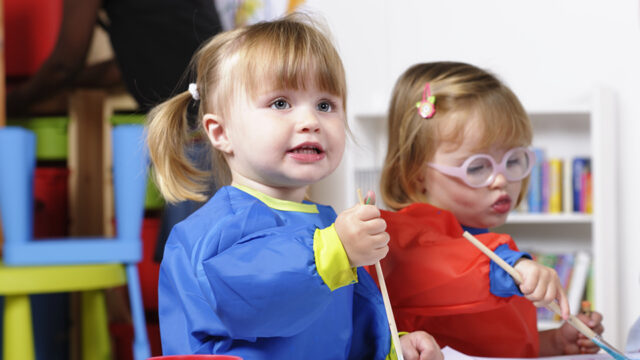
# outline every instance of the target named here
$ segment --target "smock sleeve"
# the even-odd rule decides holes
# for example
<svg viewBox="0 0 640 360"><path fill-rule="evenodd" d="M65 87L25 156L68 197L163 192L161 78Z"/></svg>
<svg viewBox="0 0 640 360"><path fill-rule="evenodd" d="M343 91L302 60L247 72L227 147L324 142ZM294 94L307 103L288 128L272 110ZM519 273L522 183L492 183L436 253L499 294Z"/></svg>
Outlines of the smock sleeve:
<svg viewBox="0 0 640 360"><path fill-rule="evenodd" d="M492 260L490 263L490 290L492 294L501 297L508 297L516 295L522 296L522 293L512 277L503 269ZM501 244L494 251L496 254L511 266L513 267L518 260L522 258L532 259L531 255L527 253L511 249L508 244Z"/></svg>

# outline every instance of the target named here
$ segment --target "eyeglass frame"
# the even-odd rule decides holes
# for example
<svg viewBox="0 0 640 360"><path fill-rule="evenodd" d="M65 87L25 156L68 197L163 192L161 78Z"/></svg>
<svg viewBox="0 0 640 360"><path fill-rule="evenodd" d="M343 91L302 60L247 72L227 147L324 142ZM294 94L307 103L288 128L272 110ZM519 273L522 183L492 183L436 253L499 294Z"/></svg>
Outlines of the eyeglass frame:
<svg viewBox="0 0 640 360"><path fill-rule="evenodd" d="M519 181L529 176L536 161L535 153L530 149L526 147L516 147L507 151L504 155L500 163L496 163L493 157L487 154L480 153L472 155L465 160L461 166L451 166L439 164L431 162L427 163L427 165L444 174L461 179L464 183L473 188L480 188L488 186L493 182L498 174L502 174L509 182ZM488 158L493 168L493 172L484 183L477 185L469 183L467 177L467 171L469 164L479 158ZM506 163L508 160L510 155L517 150L523 149L530 159L527 169L521 177L515 178L508 178L507 173Z"/></svg>

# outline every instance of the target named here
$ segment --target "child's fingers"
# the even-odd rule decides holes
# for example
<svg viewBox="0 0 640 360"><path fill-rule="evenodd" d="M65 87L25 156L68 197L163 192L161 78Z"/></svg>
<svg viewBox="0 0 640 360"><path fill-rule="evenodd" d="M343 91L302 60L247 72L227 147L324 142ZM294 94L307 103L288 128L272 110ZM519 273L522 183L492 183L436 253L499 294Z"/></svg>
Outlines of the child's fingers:
<svg viewBox="0 0 640 360"><path fill-rule="evenodd" d="M389 250L390 249L386 246L384 246L384 247L376 249L372 252L374 259L373 261L370 265L375 263L386 257L387 254Z"/></svg>
<svg viewBox="0 0 640 360"><path fill-rule="evenodd" d="M529 271L526 275L521 272L521 276L523 280L519 287L523 294L527 297L532 297L537 288L539 281L539 276L540 276L539 272Z"/></svg>
<svg viewBox="0 0 640 360"><path fill-rule="evenodd" d="M592 354L596 353L600 351L600 348L595 343L588 339L579 339L576 343L580 349L580 353L585 354Z"/></svg>
<svg viewBox="0 0 640 360"><path fill-rule="evenodd" d="M379 234L385 232L387 225L385 220L381 218L374 218L374 219L363 221L363 229L367 235L374 235Z"/></svg>
<svg viewBox="0 0 640 360"><path fill-rule="evenodd" d="M384 232L378 234L370 236L370 241L372 248L377 249L379 249L387 247L390 237L388 233Z"/></svg>
<svg viewBox="0 0 640 360"><path fill-rule="evenodd" d="M355 212L356 217L360 220L365 221L370 220L376 218L380 218L381 213L379 209L373 205L357 205Z"/></svg>
<svg viewBox="0 0 640 360"><path fill-rule="evenodd" d="M561 309L562 314L562 318L565 320L568 319L571 313L570 308L567 297L559 281L559 279L557 283L558 289L558 296L556 296L556 300L557 299Z"/></svg>
<svg viewBox="0 0 640 360"><path fill-rule="evenodd" d="M594 311L588 315L583 313L578 314L577 317L588 326L595 332L599 334L603 332L604 328L602 324L602 314L598 312Z"/></svg>

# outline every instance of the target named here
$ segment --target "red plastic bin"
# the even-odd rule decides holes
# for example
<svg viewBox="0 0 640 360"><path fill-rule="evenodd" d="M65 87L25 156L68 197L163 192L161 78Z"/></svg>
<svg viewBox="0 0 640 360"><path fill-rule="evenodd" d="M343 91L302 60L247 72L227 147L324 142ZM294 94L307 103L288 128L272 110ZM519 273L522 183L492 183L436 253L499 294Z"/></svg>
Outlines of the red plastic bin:
<svg viewBox="0 0 640 360"><path fill-rule="evenodd" d="M145 310L153 310L157 311L158 307L158 281L160 264L154 261L154 254L161 221L159 217L146 217L143 219L142 230L143 252L142 260L138 265L138 269L141 287L143 302Z"/></svg>
<svg viewBox="0 0 640 360"><path fill-rule="evenodd" d="M23 77L33 75L52 51L58 36L62 17L62 10L63 0L3 0L4 11L5 63L7 76Z"/></svg>
<svg viewBox="0 0 640 360"><path fill-rule="evenodd" d="M34 179L34 238L65 237L68 235L68 225L69 221L68 212L68 185L69 169L62 167L36 167Z"/></svg>

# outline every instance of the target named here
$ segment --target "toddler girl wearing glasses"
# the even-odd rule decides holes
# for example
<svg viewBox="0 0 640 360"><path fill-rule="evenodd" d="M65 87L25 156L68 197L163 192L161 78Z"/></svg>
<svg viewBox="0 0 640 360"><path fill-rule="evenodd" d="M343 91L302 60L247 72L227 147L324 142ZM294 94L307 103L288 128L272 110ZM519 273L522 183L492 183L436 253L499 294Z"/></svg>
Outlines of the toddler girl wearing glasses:
<svg viewBox="0 0 640 360"><path fill-rule="evenodd" d="M516 96L492 74L468 64L449 62L415 64L398 79L393 92L388 114L388 150L381 178L381 193L384 203L396 212L382 211L390 236L389 255L381 261L398 328L408 331L424 330L433 335L441 346L449 346L470 355L488 357L533 357L598 351L598 347L567 324L556 329L538 333L535 307L557 300L565 319L569 313L568 302L556 272L533 261L528 254L520 252L510 235L491 233L488 229L504 224L510 210L523 198L535 156L527 147L531 144L532 130L529 118ZM525 281L518 287L508 274L461 236L465 230L473 234L519 272ZM594 312L589 319L584 314L582 320L600 334L603 330L600 314Z"/></svg>

